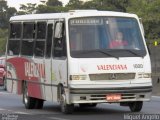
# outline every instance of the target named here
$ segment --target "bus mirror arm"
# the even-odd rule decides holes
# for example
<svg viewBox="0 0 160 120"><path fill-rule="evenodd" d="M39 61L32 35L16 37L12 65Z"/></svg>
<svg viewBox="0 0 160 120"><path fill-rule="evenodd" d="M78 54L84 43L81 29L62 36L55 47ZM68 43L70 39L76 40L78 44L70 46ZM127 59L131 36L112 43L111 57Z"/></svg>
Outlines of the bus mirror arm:
<svg viewBox="0 0 160 120"><path fill-rule="evenodd" d="M147 47L149 55L151 55L151 51L148 43L147 46Z"/></svg>
<svg viewBox="0 0 160 120"><path fill-rule="evenodd" d="M151 51L149 45L151 44L147 38L145 38L146 44L148 51L149 55L151 55Z"/></svg>

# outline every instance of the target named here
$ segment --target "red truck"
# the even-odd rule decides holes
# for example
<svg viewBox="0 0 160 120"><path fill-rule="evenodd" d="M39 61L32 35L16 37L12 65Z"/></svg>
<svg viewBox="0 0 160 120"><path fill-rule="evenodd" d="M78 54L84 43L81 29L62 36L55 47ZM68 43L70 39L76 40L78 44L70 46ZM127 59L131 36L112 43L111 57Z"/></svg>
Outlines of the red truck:
<svg viewBox="0 0 160 120"><path fill-rule="evenodd" d="M6 72L5 67L5 57L0 57L0 86L5 86L5 76Z"/></svg>

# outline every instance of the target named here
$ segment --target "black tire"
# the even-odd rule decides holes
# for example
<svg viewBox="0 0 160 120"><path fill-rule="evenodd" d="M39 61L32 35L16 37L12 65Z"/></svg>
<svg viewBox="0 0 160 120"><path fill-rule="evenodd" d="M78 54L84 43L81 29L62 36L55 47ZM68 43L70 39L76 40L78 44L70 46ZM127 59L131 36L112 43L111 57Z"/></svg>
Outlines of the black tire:
<svg viewBox="0 0 160 120"><path fill-rule="evenodd" d="M35 108L36 109L42 109L43 108L44 100L40 99L36 99Z"/></svg>
<svg viewBox="0 0 160 120"><path fill-rule="evenodd" d="M82 108L91 107L96 107L97 105L97 103L83 103L81 104L78 105Z"/></svg>
<svg viewBox="0 0 160 120"><path fill-rule="evenodd" d="M3 84L4 82L3 88L6 92L7 89L7 84L5 78L3 78Z"/></svg>
<svg viewBox="0 0 160 120"><path fill-rule="evenodd" d="M28 90L27 83L24 83L23 90L23 102L25 106L26 109L33 109L34 108L36 103L36 99L28 96Z"/></svg>
<svg viewBox="0 0 160 120"><path fill-rule="evenodd" d="M62 86L59 90L59 95L60 93L59 97L60 95L60 102L61 112L65 114L72 114L74 110L74 104L67 104L66 102L66 98L63 87Z"/></svg>
<svg viewBox="0 0 160 120"><path fill-rule="evenodd" d="M137 102L133 102L129 103L129 107L132 113L133 112L140 112L143 106L143 102L141 101L135 101Z"/></svg>

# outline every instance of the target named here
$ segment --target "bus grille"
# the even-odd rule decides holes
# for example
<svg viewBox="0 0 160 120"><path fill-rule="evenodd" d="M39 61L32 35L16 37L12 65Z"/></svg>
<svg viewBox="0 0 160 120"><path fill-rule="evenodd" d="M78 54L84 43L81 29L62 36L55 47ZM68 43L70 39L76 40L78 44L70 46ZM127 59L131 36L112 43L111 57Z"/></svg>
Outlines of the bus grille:
<svg viewBox="0 0 160 120"><path fill-rule="evenodd" d="M91 95L90 100L95 100L93 101L98 100L106 100L106 95ZM122 100L135 99L136 99L136 95L134 94L123 94L121 95L122 99Z"/></svg>
<svg viewBox="0 0 160 120"><path fill-rule="evenodd" d="M89 74L90 80L124 80L135 79L135 73L104 73L100 74Z"/></svg>

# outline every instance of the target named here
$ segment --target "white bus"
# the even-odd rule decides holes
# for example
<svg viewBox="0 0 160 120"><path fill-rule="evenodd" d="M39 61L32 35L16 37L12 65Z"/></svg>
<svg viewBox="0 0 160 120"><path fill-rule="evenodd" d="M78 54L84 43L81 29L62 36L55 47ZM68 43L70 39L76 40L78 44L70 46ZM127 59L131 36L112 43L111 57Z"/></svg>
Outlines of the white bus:
<svg viewBox="0 0 160 120"><path fill-rule="evenodd" d="M72 113L74 109L74 105L78 103L80 107L94 107L99 103L120 103L121 106L129 106L130 110L134 112L142 111L143 101L150 101L152 89L151 72L151 66L150 59L144 37L142 25L137 16L138 15L119 12L88 10L73 10L66 13L36 14L10 17L10 27L9 38L7 48L7 73L6 77L7 87L7 91L23 95L23 103L27 109L42 108L44 101L49 100L47 101L59 102L63 113Z"/></svg>

